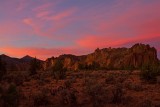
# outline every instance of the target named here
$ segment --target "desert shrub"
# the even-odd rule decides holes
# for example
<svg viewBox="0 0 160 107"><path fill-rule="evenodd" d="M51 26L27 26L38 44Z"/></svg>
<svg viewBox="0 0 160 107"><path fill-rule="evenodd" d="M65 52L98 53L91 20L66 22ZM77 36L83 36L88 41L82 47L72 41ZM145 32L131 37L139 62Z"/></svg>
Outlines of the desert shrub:
<svg viewBox="0 0 160 107"><path fill-rule="evenodd" d="M156 82L156 77L158 76L159 70L157 67L146 67L142 68L142 69L140 73L140 75L141 79L142 79L148 82L152 83Z"/></svg>
<svg viewBox="0 0 160 107"><path fill-rule="evenodd" d="M143 85L138 83L132 83L130 80L129 82L125 82L124 86L125 84L125 88L127 88L129 90L139 91L143 91L145 89L141 86Z"/></svg>
<svg viewBox="0 0 160 107"><path fill-rule="evenodd" d="M141 107L153 107L153 105L152 101L151 101L147 99L143 101L138 105Z"/></svg>
<svg viewBox="0 0 160 107"><path fill-rule="evenodd" d="M60 103L64 105L65 104L66 105L73 106L73 107L77 105L77 97L76 93L77 95L77 90L75 89L67 89L65 88L59 92L60 98Z"/></svg>
<svg viewBox="0 0 160 107"><path fill-rule="evenodd" d="M105 80L105 83L108 84L113 84L115 81L115 76L112 74L108 74Z"/></svg>
<svg viewBox="0 0 160 107"><path fill-rule="evenodd" d="M18 107L19 101L19 94L15 85L13 84L11 84L7 90L7 91L3 93L2 98L4 102L4 106L7 107Z"/></svg>
<svg viewBox="0 0 160 107"><path fill-rule="evenodd" d="M97 81L92 79L88 79L85 84L85 91L86 93L89 97L91 101L92 103L93 101L93 106L100 106L108 101L105 100L107 99L106 92L107 91L104 86L103 84L99 83L97 83Z"/></svg>
<svg viewBox="0 0 160 107"><path fill-rule="evenodd" d="M42 106L46 106L50 104L48 96L46 95L47 94L41 91L36 93L33 95L34 106L37 107Z"/></svg>
<svg viewBox="0 0 160 107"><path fill-rule="evenodd" d="M17 86L22 85L25 80L26 76L26 75L21 72L16 71L16 72L13 71L9 73L3 78L7 81L9 82L7 83L13 83L17 85Z"/></svg>
<svg viewBox="0 0 160 107"><path fill-rule="evenodd" d="M37 70L41 69L40 68L40 61L37 60L37 58L35 58L31 61L29 71L30 71L30 75L34 75L37 74Z"/></svg>
<svg viewBox="0 0 160 107"><path fill-rule="evenodd" d="M112 103L117 104L117 103L121 103L123 98L124 98L124 93L123 88L121 84L116 84L114 88L112 90L113 98L112 99Z"/></svg>
<svg viewBox="0 0 160 107"><path fill-rule="evenodd" d="M66 73L67 69L63 67L63 62L61 60L57 60L53 68L53 78L58 80L61 79L65 79L66 77Z"/></svg>
<svg viewBox="0 0 160 107"><path fill-rule="evenodd" d="M143 91L144 90L141 84L132 84L131 89L135 91Z"/></svg>
<svg viewBox="0 0 160 107"><path fill-rule="evenodd" d="M122 101L122 102L123 105L127 105L128 106L130 102L134 101L133 100L133 97L131 96L125 96Z"/></svg>
<svg viewBox="0 0 160 107"><path fill-rule="evenodd" d="M106 76L105 83L107 84L111 84L122 83L128 78L128 74L126 73L120 72L122 73L118 74L111 73Z"/></svg>
<svg viewBox="0 0 160 107"><path fill-rule="evenodd" d="M67 88L71 88L72 82L71 80L66 80L64 83L64 87Z"/></svg>

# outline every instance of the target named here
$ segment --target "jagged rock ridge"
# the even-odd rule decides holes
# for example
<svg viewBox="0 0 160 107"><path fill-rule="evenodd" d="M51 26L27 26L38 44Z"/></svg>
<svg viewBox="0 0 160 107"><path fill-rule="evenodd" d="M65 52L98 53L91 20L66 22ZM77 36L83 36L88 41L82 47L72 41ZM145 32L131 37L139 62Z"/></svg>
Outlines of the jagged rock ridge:
<svg viewBox="0 0 160 107"><path fill-rule="evenodd" d="M92 53L87 55L82 56L68 55L62 55L56 58L53 57L46 60L43 65L44 69L45 70L50 69L55 66L54 65L57 60L62 60L63 62L64 67L68 69L69 70L89 69L139 69L143 67L144 66L153 66L158 65L159 61L157 57L157 52L155 48L148 45L140 44L136 44L129 48L112 48L96 49L95 52Z"/></svg>

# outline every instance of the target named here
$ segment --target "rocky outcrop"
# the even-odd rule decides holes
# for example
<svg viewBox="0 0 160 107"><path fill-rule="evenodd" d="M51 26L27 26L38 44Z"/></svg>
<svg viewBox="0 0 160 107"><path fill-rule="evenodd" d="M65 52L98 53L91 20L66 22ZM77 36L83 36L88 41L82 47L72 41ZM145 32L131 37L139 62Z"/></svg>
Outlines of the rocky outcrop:
<svg viewBox="0 0 160 107"><path fill-rule="evenodd" d="M140 44L136 44L130 48L112 48L96 49L93 53L83 56L66 55L62 55L56 58L53 57L48 59L44 62L44 68L45 70L50 69L53 67L56 60L62 60L63 62L64 68L66 68L69 70L88 69L96 69L94 68L101 69L139 69L143 67L144 66L154 66L158 64L157 52L155 48L148 45Z"/></svg>

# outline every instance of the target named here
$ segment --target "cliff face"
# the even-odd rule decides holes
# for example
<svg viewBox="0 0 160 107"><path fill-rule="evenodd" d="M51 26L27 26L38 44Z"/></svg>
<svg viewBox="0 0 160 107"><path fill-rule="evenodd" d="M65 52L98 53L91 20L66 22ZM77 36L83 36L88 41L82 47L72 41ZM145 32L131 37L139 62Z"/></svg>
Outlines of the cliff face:
<svg viewBox="0 0 160 107"><path fill-rule="evenodd" d="M112 48L96 49L93 53L83 56L66 55L62 55L56 58L53 57L46 60L43 65L44 69L44 70L51 69L53 66L54 68L54 62L55 64L56 60L62 60L63 62L64 68L66 68L69 70L89 69L97 69L95 68L104 69L139 69L144 66L150 66L157 65L158 63L157 52L155 48L149 46L149 45L140 44L136 44L130 48Z"/></svg>

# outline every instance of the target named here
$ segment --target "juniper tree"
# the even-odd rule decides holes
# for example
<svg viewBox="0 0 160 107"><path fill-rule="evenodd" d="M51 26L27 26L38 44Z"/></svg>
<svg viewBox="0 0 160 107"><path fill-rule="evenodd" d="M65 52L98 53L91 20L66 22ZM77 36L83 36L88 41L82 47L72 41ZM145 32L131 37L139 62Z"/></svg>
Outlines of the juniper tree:
<svg viewBox="0 0 160 107"><path fill-rule="evenodd" d="M37 59L36 56L31 62L30 67L29 71L30 69L30 75L34 75L37 74L37 70L41 69L40 68L40 63Z"/></svg>
<svg viewBox="0 0 160 107"><path fill-rule="evenodd" d="M53 68L53 75L55 79L65 79L66 75L66 70L67 72L66 68L63 67L63 62L61 60L57 60L55 63L54 67Z"/></svg>
<svg viewBox="0 0 160 107"><path fill-rule="evenodd" d="M4 61L3 63L1 56L0 59L0 81L6 73L7 69L6 71L6 65Z"/></svg>

